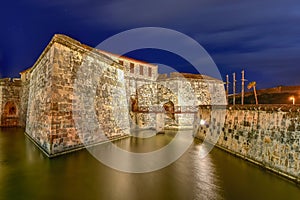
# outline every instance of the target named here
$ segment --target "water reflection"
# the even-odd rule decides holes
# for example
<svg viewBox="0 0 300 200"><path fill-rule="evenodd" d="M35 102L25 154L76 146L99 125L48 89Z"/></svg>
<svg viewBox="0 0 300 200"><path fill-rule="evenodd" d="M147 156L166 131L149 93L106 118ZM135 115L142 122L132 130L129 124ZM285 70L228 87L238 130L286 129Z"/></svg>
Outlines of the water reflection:
<svg viewBox="0 0 300 200"><path fill-rule="evenodd" d="M213 161L212 156L213 155L209 154L205 157L200 159L192 159L193 161L193 173L195 177L195 185L194 190L193 190L198 200L199 199L224 199L224 192L222 188L222 184L223 184L222 180L218 173L217 173L215 164ZM202 155L202 151L206 152L212 148L209 144L200 144L200 142L199 141L195 141L194 151L190 152L191 157L195 157L198 155Z"/></svg>
<svg viewBox="0 0 300 200"><path fill-rule="evenodd" d="M172 164L158 171L140 174L123 173L112 169L100 163L85 150L80 151L52 159L45 157L24 135L22 129L0 129L0 199L107 199L179 199L277 199L300 199L300 189L294 184L282 179L240 159L234 157L215 148L205 159L199 159L200 143L196 140L184 155ZM165 134L143 139L131 138L116 142L117 146L137 152L145 152L149 150L158 149L169 143L173 136Z"/></svg>
<svg viewBox="0 0 300 200"><path fill-rule="evenodd" d="M114 169L125 172L134 173L145 173L158 170L163 168L174 162L185 153L188 148L189 148L193 141L192 131L186 130L180 130L176 131L165 131L167 135L171 133L173 136L172 140L169 136L163 137L139 138L135 137L129 138L130 144L125 145L126 149L121 148L111 143L106 143L102 145L95 146L88 148L88 151L98 160L102 163ZM144 150L145 152L141 153L137 153L130 150L133 148L132 150ZM139 141L147 141L145 144L141 145ZM160 143L156 142L158 141L163 141ZM132 140L134 143L133 145Z"/></svg>

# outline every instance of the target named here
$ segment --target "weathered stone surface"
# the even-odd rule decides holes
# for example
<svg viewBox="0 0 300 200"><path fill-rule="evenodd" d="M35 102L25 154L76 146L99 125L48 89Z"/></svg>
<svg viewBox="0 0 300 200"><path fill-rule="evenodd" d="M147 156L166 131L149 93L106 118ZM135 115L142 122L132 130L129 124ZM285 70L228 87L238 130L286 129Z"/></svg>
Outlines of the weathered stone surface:
<svg viewBox="0 0 300 200"><path fill-rule="evenodd" d="M0 103L2 116L1 120L7 124L26 126L26 133L50 156L55 155L87 145L130 134L130 128L157 128L157 113L165 113L164 105L169 101L173 106L164 117L164 126L192 126L194 119L193 112L197 112L197 105L226 104L223 82L203 75L172 73L170 77L158 74L158 67L152 64L94 49L63 35L55 35L36 62L33 67L21 73L21 81L15 82L4 80L0 87L1 97ZM6 101L11 103L7 104L11 106L13 101L17 111L14 119L7 115L10 109L4 110Z"/></svg>
<svg viewBox="0 0 300 200"><path fill-rule="evenodd" d="M221 132L217 130L218 125L211 118L210 109L200 108L201 118L208 122L208 126L199 126L197 137L203 139L208 135L214 135L219 138L217 144L217 145L243 157L253 160L268 168L270 168L274 171L282 172L292 177L296 180L300 178L300 132L298 128L300 125L300 114L297 106L283 106L286 108L281 110L279 105L275 106L274 105L254 106L244 106L229 107L226 111L226 115L224 117L225 122ZM288 110L287 107L293 108Z"/></svg>
<svg viewBox="0 0 300 200"><path fill-rule="evenodd" d="M223 82L204 75L200 75L173 73L169 75L158 75L157 66L147 63L101 51L91 48L63 35L55 35L33 67L21 73L21 79L0 79L0 126L26 126L26 132L49 156L53 156L91 144L130 134L130 128L155 128L161 130L169 127L173 128L196 127L198 131L196 136L203 139L208 136L211 141L217 139L218 146L272 169L289 175L299 180L300 174L300 106L272 105L260 105L230 106L223 110L226 101ZM167 104L172 105L172 110L163 106Z"/></svg>
<svg viewBox="0 0 300 200"><path fill-rule="evenodd" d="M43 54L39 61L34 67L31 72L29 91L28 116L26 126L26 133L51 156L87 145L98 143L113 137L129 134L129 124L125 125L128 118L128 105L126 100L125 85L119 78L123 74L122 70L113 66L113 61L106 58L96 52L89 51L72 41L61 41L54 38L54 42L51 42L47 52ZM115 113L118 113L118 117L122 120L114 120ZM119 102L112 102L117 99ZM117 121L122 124L116 124Z"/></svg>
<svg viewBox="0 0 300 200"><path fill-rule="evenodd" d="M21 104L20 100L21 90L21 80L19 79L11 79L8 78L4 79L0 79L0 126L5 127L21 126L22 124L20 120L21 116Z"/></svg>
<svg viewBox="0 0 300 200"><path fill-rule="evenodd" d="M154 114L151 118L149 113L162 113L166 112L163 107L164 104L171 101L174 105L175 118L172 120L165 114L165 125L179 128L188 127L192 128L194 120L194 115L191 113L197 113L198 109L198 106L202 105L226 105L225 93L223 83L218 80L213 80L201 75L171 73L169 78L167 75L160 76L156 81L148 82L142 82L140 81L135 84L137 89L135 96L137 96L138 108L137 116L133 117L138 121L137 125L141 128L140 123L143 128L155 128L156 118ZM142 119L142 122L140 122L136 119ZM134 112L130 115L133 116ZM144 112L150 112L147 114Z"/></svg>

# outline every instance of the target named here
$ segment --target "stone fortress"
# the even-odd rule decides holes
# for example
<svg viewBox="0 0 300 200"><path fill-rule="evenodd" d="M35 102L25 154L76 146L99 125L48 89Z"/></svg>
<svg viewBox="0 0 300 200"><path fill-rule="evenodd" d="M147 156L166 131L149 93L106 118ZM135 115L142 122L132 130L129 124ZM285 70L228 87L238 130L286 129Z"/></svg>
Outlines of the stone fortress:
<svg viewBox="0 0 300 200"><path fill-rule="evenodd" d="M0 80L0 127L25 127L26 134L47 156L51 157L82 148L86 145L93 145L110 139L121 138L128 135L138 129L177 129L196 128L196 137L203 140L208 137L217 138L216 146L244 159L292 180L300 184L300 108L296 105L261 105L227 106L227 109L210 109L215 105L226 105L224 86L222 81L203 75L172 73L169 76L165 74L158 74L158 66L102 51L96 50L66 36L62 35L55 35L32 68L21 72L21 79L12 79L6 78Z"/></svg>
<svg viewBox="0 0 300 200"><path fill-rule="evenodd" d="M52 39L33 66L21 73L21 79L1 79L0 84L0 125L6 127L18 126L25 127L26 134L50 157L69 151L81 148L85 144L94 144L107 140L129 135L131 129L157 129L158 121L162 129L168 126L174 128L191 128L198 105L226 104L223 81L204 75L174 73L168 74L158 74L158 66L152 64L99 50L94 49L64 35L57 34ZM103 134L94 134L91 126L95 129L94 124L98 124ZM157 115L166 112L170 113L166 115Z"/></svg>

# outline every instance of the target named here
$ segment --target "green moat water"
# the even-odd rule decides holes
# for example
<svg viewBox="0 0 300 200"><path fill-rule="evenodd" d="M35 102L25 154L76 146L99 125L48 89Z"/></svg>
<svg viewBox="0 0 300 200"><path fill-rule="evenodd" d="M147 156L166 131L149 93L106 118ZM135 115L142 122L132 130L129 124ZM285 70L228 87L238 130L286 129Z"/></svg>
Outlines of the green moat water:
<svg viewBox="0 0 300 200"><path fill-rule="evenodd" d="M133 174L116 171L102 164L85 150L58 157L53 159L49 159L41 153L39 149L23 134L24 130L17 128L10 129L0 129L0 199L31 199L55 200L62 199L124 199L128 200L143 199L224 199L300 199L300 187L260 168L215 148L206 158L201 160L198 155L201 144L196 140L181 158L167 167L158 171L142 174ZM128 138L115 143L125 149L129 148L136 152L144 152L152 149L156 149L169 143L172 138L172 134L167 134L155 136L147 139Z"/></svg>

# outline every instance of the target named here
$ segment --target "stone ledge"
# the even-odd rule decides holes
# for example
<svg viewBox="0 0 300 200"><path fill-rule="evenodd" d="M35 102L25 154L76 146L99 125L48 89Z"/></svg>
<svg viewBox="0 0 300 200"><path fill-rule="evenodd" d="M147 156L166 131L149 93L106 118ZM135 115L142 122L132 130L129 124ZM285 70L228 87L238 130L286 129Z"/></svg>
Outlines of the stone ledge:
<svg viewBox="0 0 300 200"><path fill-rule="evenodd" d="M199 105L198 108L201 109L223 109L225 108L229 110L237 110L262 111L287 112L300 112L300 104L296 105L288 104L262 104L256 105L251 104L247 105Z"/></svg>
<svg viewBox="0 0 300 200"><path fill-rule="evenodd" d="M281 112L279 111L286 112L300 112L300 105L284 104L261 104L257 105L230 105L226 107L230 110L246 110L263 111L270 111Z"/></svg>

